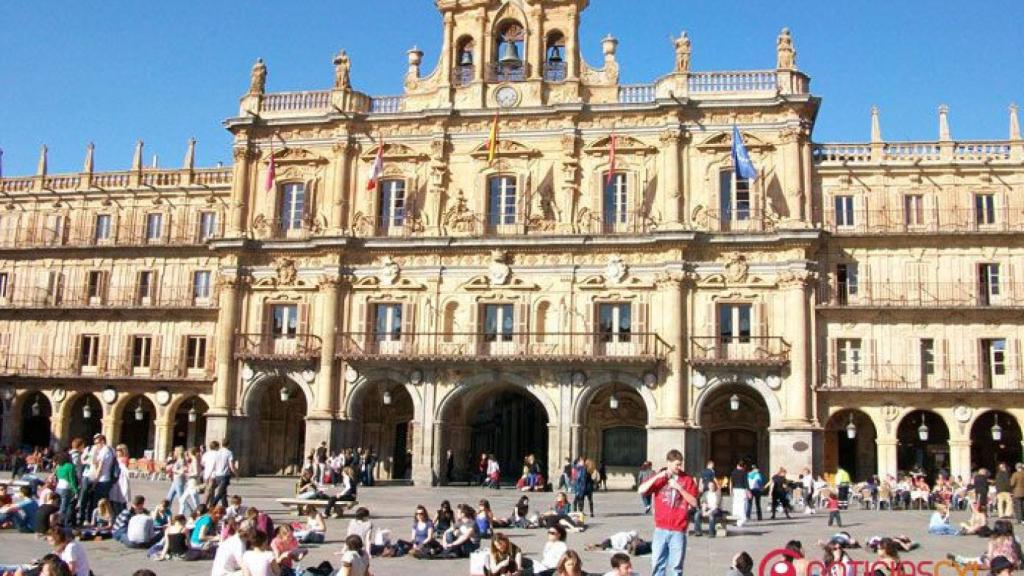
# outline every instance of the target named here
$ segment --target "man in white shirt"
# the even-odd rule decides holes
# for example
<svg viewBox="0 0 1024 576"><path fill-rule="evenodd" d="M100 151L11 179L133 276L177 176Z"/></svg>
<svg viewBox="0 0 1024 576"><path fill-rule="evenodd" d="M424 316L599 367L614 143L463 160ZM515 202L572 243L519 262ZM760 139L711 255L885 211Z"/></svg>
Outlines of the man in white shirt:
<svg viewBox="0 0 1024 576"><path fill-rule="evenodd" d="M215 490L214 472L216 465L216 461L220 448L220 443L217 441L211 441L207 451L203 454L201 459L202 477L206 492L206 498L205 502L208 508L211 508Z"/></svg>
<svg viewBox="0 0 1024 576"><path fill-rule="evenodd" d="M245 552L245 545L254 529L253 523L249 520L245 520L240 524L237 532L222 542L217 549L212 567L211 576L240 576L242 572L242 557Z"/></svg>
<svg viewBox="0 0 1024 576"><path fill-rule="evenodd" d="M638 576L638 573L632 570L631 559L626 553L617 553L612 556L610 561L612 569L604 574L604 576Z"/></svg>
<svg viewBox="0 0 1024 576"><path fill-rule="evenodd" d="M160 537L154 533L154 524L152 516L146 513L141 513L137 511L128 522L124 544L131 548L148 548L154 544Z"/></svg>
<svg viewBox="0 0 1024 576"><path fill-rule="evenodd" d="M93 446L87 446L83 451L80 458L82 466L81 474L78 479L79 485L79 489L77 507L77 526L84 526L90 519L95 503L93 498L94 492L94 487L92 477L92 456Z"/></svg>
<svg viewBox="0 0 1024 576"><path fill-rule="evenodd" d="M114 451L107 443L104 434L96 434L94 438L94 445L91 452L91 460L90 471L95 488L93 489L92 509L100 500L109 498L113 482L112 473L113 468L116 464L116 457Z"/></svg>
<svg viewBox="0 0 1024 576"><path fill-rule="evenodd" d="M236 468L233 453L228 447L226 439L216 452L213 462L213 468L212 475L215 487L213 496L211 506L215 506L219 503L226 508L229 505L227 492L231 476L236 472Z"/></svg>

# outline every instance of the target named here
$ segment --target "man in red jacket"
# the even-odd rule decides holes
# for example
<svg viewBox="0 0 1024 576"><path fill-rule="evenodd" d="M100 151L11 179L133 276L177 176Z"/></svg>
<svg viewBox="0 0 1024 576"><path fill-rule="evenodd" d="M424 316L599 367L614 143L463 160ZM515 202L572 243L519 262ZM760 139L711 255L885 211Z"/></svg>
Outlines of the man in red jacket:
<svg viewBox="0 0 1024 576"><path fill-rule="evenodd" d="M683 457L681 452L673 449L666 456L667 466L652 476L639 487L638 492L644 496L652 496L654 512L655 527L652 545L652 576L682 576L685 558L687 541L688 513L691 507L697 507L697 486L692 477L683 472Z"/></svg>

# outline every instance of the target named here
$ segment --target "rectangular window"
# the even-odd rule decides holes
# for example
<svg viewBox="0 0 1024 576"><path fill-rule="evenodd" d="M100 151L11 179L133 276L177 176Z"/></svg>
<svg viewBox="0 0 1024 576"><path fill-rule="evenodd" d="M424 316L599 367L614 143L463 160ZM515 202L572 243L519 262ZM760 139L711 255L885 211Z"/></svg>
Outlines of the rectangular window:
<svg viewBox="0 0 1024 576"><path fill-rule="evenodd" d="M514 320L512 304L487 304L483 306L484 310L484 339L486 342L509 341L512 339Z"/></svg>
<svg viewBox="0 0 1024 576"><path fill-rule="evenodd" d="M383 180L381 184L379 202L379 224L383 233L391 228L399 228L404 225L405 211L405 180Z"/></svg>
<svg viewBox="0 0 1024 576"><path fill-rule="evenodd" d="M837 297L839 305L847 305L852 297L856 297L858 290L858 265L855 263L836 264Z"/></svg>
<svg viewBox="0 0 1024 576"><path fill-rule="evenodd" d="M186 348L185 352L186 362L186 369L191 370L200 370L206 368L206 356L207 338L204 336L188 336L186 339Z"/></svg>
<svg viewBox="0 0 1024 576"><path fill-rule="evenodd" d="M210 297L211 289L210 291L211 272L204 270L199 270L193 272L193 297L196 299L206 299Z"/></svg>
<svg viewBox="0 0 1024 576"><path fill-rule="evenodd" d="M862 364L861 343L861 339L839 339L837 342L837 349L838 371L840 375L847 376L859 375L862 371Z"/></svg>
<svg viewBox="0 0 1024 576"><path fill-rule="evenodd" d="M151 366L152 354L152 336L134 336L132 346L132 368L148 368Z"/></svg>
<svg viewBox="0 0 1024 576"><path fill-rule="evenodd" d="M97 214L95 219L94 232L94 241L99 242L109 240L111 236L112 215L108 214Z"/></svg>
<svg viewBox="0 0 1024 576"><path fill-rule="evenodd" d="M1006 361L1006 339L985 339L981 341L982 351L982 360L986 387L992 387L994 382L1000 377L1005 376L1007 372Z"/></svg>
<svg viewBox="0 0 1024 576"><path fill-rule="evenodd" d="M150 304L153 294L153 271L142 271L138 273L137 294L138 304L146 305Z"/></svg>
<svg viewBox="0 0 1024 576"><path fill-rule="evenodd" d="M995 223L995 215L994 194L975 194L974 198L975 202L975 212L976 224L981 225L990 225Z"/></svg>
<svg viewBox="0 0 1024 576"><path fill-rule="evenodd" d="M488 224L494 226L516 224L516 179L511 176L496 176L489 179L488 212Z"/></svg>
<svg viewBox="0 0 1024 576"><path fill-rule="evenodd" d="M98 366L99 354L99 345L100 335L81 335L80 355L79 360L81 367L94 367Z"/></svg>
<svg viewBox="0 0 1024 576"><path fill-rule="evenodd" d="M0 272L0 298L5 299L11 297L8 293L9 286L10 280L10 274L7 272Z"/></svg>
<svg viewBox="0 0 1024 576"><path fill-rule="evenodd" d="M836 226L850 227L855 225L854 212L854 197L849 195L841 195L834 198L835 210L835 220Z"/></svg>
<svg viewBox="0 0 1024 576"><path fill-rule="evenodd" d="M920 340L920 362L922 375L930 376L935 374L935 356L934 339L928 338Z"/></svg>
<svg viewBox="0 0 1024 576"><path fill-rule="evenodd" d="M979 305L984 306L990 306L997 300L1000 294L1000 269L999 264L990 263L980 264L978 268L979 298Z"/></svg>
<svg viewBox="0 0 1024 576"><path fill-rule="evenodd" d="M909 194L904 196L904 220L906 225L911 226L919 226L924 224L924 199L923 195L917 194Z"/></svg>
<svg viewBox="0 0 1024 576"><path fill-rule="evenodd" d="M199 238L201 242L215 237L217 230L217 216L215 212L205 211L200 213L199 226Z"/></svg>
<svg viewBox="0 0 1024 576"><path fill-rule="evenodd" d="M298 309L297 305L274 305L272 308L272 336L275 338L293 338L297 335L298 315Z"/></svg>
<svg viewBox="0 0 1024 576"><path fill-rule="evenodd" d="M388 303L387 304L375 304L375 315L374 332L375 340L379 342L386 341L396 341L400 339L402 327L402 304Z"/></svg>
<svg viewBox="0 0 1024 576"><path fill-rule="evenodd" d="M627 303L601 303L598 308L600 334L602 342L629 342L631 333L631 305Z"/></svg>
<svg viewBox="0 0 1024 576"><path fill-rule="evenodd" d="M52 305L59 305L62 301L64 282L64 275L60 272L52 271L48 273L46 290L47 300L47 304Z"/></svg>
<svg viewBox="0 0 1024 576"><path fill-rule="evenodd" d="M162 239L162 232L163 214L159 213L149 213L146 218L146 239L150 241L156 241Z"/></svg>
<svg viewBox="0 0 1024 576"><path fill-rule="evenodd" d="M63 244L64 238L64 224L65 220L63 215L52 214L46 216L44 223L43 234L44 243L48 245L56 245Z"/></svg>
<svg viewBox="0 0 1024 576"><path fill-rule="evenodd" d="M745 221L750 219L751 206L750 187L750 181L737 176L734 170L722 170L720 174L720 202L721 222L738 221Z"/></svg>
<svg viewBox="0 0 1024 576"><path fill-rule="evenodd" d="M290 183L283 186L281 190L281 203L279 212L280 218L281 230L285 232L302 229L305 211L305 188L304 184L298 183Z"/></svg>
<svg viewBox="0 0 1024 576"><path fill-rule="evenodd" d="M625 224L628 220L628 198L627 175L623 173L616 173L609 179L605 173L602 179L604 183L603 200L603 221L605 225Z"/></svg>
<svg viewBox="0 0 1024 576"><path fill-rule="evenodd" d="M749 343L752 333L752 304L719 304L718 309L719 336L721 344Z"/></svg>
<svg viewBox="0 0 1024 576"><path fill-rule="evenodd" d="M87 279L87 296L91 303L102 299L104 295L104 271L89 271Z"/></svg>

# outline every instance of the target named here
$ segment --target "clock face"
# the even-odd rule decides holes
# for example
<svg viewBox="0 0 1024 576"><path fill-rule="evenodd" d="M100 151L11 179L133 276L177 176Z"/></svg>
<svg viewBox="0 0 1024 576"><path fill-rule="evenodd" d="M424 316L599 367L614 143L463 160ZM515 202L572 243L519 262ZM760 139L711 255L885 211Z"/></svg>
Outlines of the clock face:
<svg viewBox="0 0 1024 576"><path fill-rule="evenodd" d="M498 105L504 108L508 108L516 106L519 101L519 94L516 89L510 86L503 86L496 91L495 98Z"/></svg>

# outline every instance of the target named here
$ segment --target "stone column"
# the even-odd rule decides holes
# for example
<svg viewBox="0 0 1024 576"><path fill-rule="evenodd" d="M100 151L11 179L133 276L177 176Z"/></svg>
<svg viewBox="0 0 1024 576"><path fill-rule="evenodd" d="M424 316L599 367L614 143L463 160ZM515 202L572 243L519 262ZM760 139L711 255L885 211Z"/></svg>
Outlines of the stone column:
<svg viewBox="0 0 1024 576"><path fill-rule="evenodd" d="M970 478L971 474L971 447L972 443L970 439L965 438L963 439L953 439L949 440L950 456L950 472L952 476L961 476L965 478Z"/></svg>
<svg viewBox="0 0 1024 576"><path fill-rule="evenodd" d="M547 423L548 430L548 452L546 477L556 485L561 469L561 462L565 457L561 440L561 423Z"/></svg>
<svg viewBox="0 0 1024 576"><path fill-rule="evenodd" d="M238 147L233 150L234 164L230 206L229 204L230 213L227 230L227 237L237 237L242 236L245 228L244 223L244 211L246 195L248 188L248 180L250 167L249 162L254 154L247 144L245 147Z"/></svg>
<svg viewBox="0 0 1024 576"><path fill-rule="evenodd" d="M167 422L165 418L164 420L155 422L154 455L154 460L159 461L165 460L167 456L173 448L171 445L172 439L173 422Z"/></svg>
<svg viewBox="0 0 1024 576"><path fill-rule="evenodd" d="M788 426L807 426L810 421L809 404L808 400L810 383L808 362L809 358L810 336L808 328L808 310L809 302L805 283L812 277L808 271L799 271L779 283L785 292L786 314L787 319L783 333L790 347L790 374L784 385L784 423ZM760 323L767 319L758 319Z"/></svg>
<svg viewBox="0 0 1024 576"><path fill-rule="evenodd" d="M235 277L220 277L219 311L216 336L216 380L214 386L214 401L210 411L211 415L227 416L234 406L235 400L235 382L236 364L233 357L234 333L238 320L239 278Z"/></svg>
<svg viewBox="0 0 1024 576"><path fill-rule="evenodd" d="M101 430L107 440L108 445L115 446L119 441L119 428L120 420L115 418L112 407L102 419Z"/></svg>
<svg viewBox="0 0 1024 576"><path fill-rule="evenodd" d="M898 469L897 439L894 437L890 438L876 438L878 475L883 479L889 475L896 476Z"/></svg>
<svg viewBox="0 0 1024 576"><path fill-rule="evenodd" d="M336 171L334 180L333 201L329 228L333 234L341 235L346 224L345 219L345 208L349 201L350 194L349 177L351 169L351 145L347 134L341 140L334 145Z"/></svg>
<svg viewBox="0 0 1024 576"><path fill-rule="evenodd" d="M674 229L680 229L682 221L680 210L680 164L679 143L680 133L678 129L671 129L663 132L661 138L663 159L665 163L665 180L663 185L662 210L665 228Z"/></svg>
<svg viewBox="0 0 1024 576"><path fill-rule="evenodd" d="M661 303L661 307L652 307L652 317L649 324L651 331L657 333L673 350L668 353L667 372L663 385L661 413L648 415L649 421L655 420L675 424L682 424L684 420L688 379L686 375L687 366L685 362L685 327L687 319L685 313L682 273L669 273L658 279L658 298ZM661 313L655 312L660 309Z"/></svg>
<svg viewBox="0 0 1024 576"><path fill-rule="evenodd" d="M337 407L337 393L338 388L335 384L334 367L335 363L334 359L336 343L336 330L341 279L336 276L328 276L323 279L320 285L321 315L321 324L319 328L319 336L322 341L321 348L320 365L312 414L316 417L323 417L330 418Z"/></svg>

